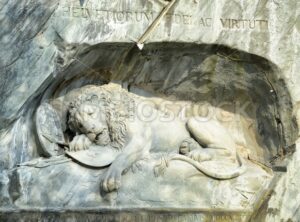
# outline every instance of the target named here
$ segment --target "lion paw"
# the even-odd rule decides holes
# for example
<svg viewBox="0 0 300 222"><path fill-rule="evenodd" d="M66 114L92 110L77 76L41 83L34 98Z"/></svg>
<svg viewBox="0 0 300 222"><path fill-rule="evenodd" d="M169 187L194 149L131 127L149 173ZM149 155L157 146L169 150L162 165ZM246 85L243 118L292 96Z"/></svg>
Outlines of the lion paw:
<svg viewBox="0 0 300 222"><path fill-rule="evenodd" d="M190 151L200 148L202 148L199 143L192 138L188 138L184 140L183 140L180 146L179 151L180 154L187 155Z"/></svg>
<svg viewBox="0 0 300 222"><path fill-rule="evenodd" d="M196 161L199 162L207 161L212 159L212 156L202 148L198 149L197 149L190 151L192 152L189 152L187 156Z"/></svg>
<svg viewBox="0 0 300 222"><path fill-rule="evenodd" d="M69 147L69 151L76 151L85 150L89 148L89 147L92 143L87 136L82 134L82 135L75 136L71 142L70 141Z"/></svg>
<svg viewBox="0 0 300 222"><path fill-rule="evenodd" d="M112 168L110 167L107 172L104 178L101 183L101 188L106 192L111 192L120 188L121 184L121 172L120 170L116 168Z"/></svg>
<svg viewBox="0 0 300 222"><path fill-rule="evenodd" d="M131 167L131 172L134 173L139 172L137 171L142 171L142 163L140 161L136 161L138 162L133 163Z"/></svg>

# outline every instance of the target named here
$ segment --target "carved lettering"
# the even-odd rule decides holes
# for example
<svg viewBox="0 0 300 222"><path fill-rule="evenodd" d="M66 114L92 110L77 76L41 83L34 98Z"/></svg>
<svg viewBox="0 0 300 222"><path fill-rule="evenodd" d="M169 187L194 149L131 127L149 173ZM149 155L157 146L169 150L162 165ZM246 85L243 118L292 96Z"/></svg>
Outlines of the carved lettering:
<svg viewBox="0 0 300 222"><path fill-rule="evenodd" d="M70 7L63 7L62 13L63 11L63 16L69 16L71 14L70 11Z"/></svg>
<svg viewBox="0 0 300 222"><path fill-rule="evenodd" d="M205 21L205 23L207 27L211 27L212 25L212 18L206 18Z"/></svg>
<svg viewBox="0 0 300 222"><path fill-rule="evenodd" d="M90 19L93 21L105 21L117 23L133 22L134 23L143 23L145 22L150 23L158 16L159 12L147 11L113 11L86 7L62 6L60 10L61 15L65 17L79 18L86 19ZM195 15L182 14L176 13L169 13L165 15L165 20L174 24L181 25L190 26L190 25L198 27L206 28L210 28L219 21L223 29L234 30L254 30L259 31L268 30L269 25L268 20L258 19L248 19L226 18L199 17Z"/></svg>
<svg viewBox="0 0 300 222"><path fill-rule="evenodd" d="M239 25L238 20L232 19L232 25L233 29L234 27L239 28Z"/></svg>
<svg viewBox="0 0 300 222"><path fill-rule="evenodd" d="M200 18L198 24L200 27L211 27L212 25L212 18Z"/></svg>
<svg viewBox="0 0 300 222"><path fill-rule="evenodd" d="M192 23L192 16L190 15L173 14L166 14L165 16L165 20L169 21L175 24L191 25Z"/></svg>
<svg viewBox="0 0 300 222"><path fill-rule="evenodd" d="M136 21L138 22L142 21L142 13L135 12L137 13L135 13L136 15Z"/></svg>
<svg viewBox="0 0 300 222"><path fill-rule="evenodd" d="M240 216L239 214L235 215L234 214L232 215L213 215L211 218L211 220L215 222L222 221L239 221L243 219L244 217L245 219L245 215L241 214Z"/></svg>
<svg viewBox="0 0 300 222"><path fill-rule="evenodd" d="M268 28L268 21L266 20L258 20L240 19L228 19L220 18L221 23L223 28L228 29L246 29L255 30L253 29L260 30L267 30Z"/></svg>
<svg viewBox="0 0 300 222"><path fill-rule="evenodd" d="M177 14L174 15L174 20L176 24L181 24L182 20L181 15Z"/></svg>
<svg viewBox="0 0 300 222"><path fill-rule="evenodd" d="M147 20L151 22L154 18L153 17L153 12L144 12L144 14L147 19Z"/></svg>
<svg viewBox="0 0 300 222"><path fill-rule="evenodd" d="M187 15L183 15L183 24L188 24L186 25L191 24L191 16Z"/></svg>
<svg viewBox="0 0 300 222"><path fill-rule="evenodd" d="M115 20L113 18L113 12L111 11L106 11L106 17L107 21ZM103 11L102 10L102 12L103 12Z"/></svg>
<svg viewBox="0 0 300 222"><path fill-rule="evenodd" d="M261 29L268 29L268 21L266 20L255 20L258 22Z"/></svg>
<svg viewBox="0 0 300 222"><path fill-rule="evenodd" d="M115 13L117 20L117 21L121 22L125 20L126 16L125 13L120 11L121 12L117 12Z"/></svg>
<svg viewBox="0 0 300 222"><path fill-rule="evenodd" d="M70 12L71 12L73 17L77 17L88 18L88 10L87 8L73 7L72 7Z"/></svg>
<svg viewBox="0 0 300 222"><path fill-rule="evenodd" d="M126 20L129 21L133 21L133 17L132 12L128 12L127 10L126 15Z"/></svg>
<svg viewBox="0 0 300 222"><path fill-rule="evenodd" d="M228 26L228 19L224 19L220 18L221 24L222 22L223 28L229 27Z"/></svg>

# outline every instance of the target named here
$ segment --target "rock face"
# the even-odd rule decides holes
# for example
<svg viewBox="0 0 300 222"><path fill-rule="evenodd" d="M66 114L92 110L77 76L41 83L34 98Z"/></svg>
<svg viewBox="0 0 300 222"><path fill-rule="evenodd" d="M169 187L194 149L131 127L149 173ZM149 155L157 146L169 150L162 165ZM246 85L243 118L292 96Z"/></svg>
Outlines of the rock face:
<svg viewBox="0 0 300 222"><path fill-rule="evenodd" d="M300 90L298 86L300 82L297 72L300 67L299 56L300 8L298 1L245 0L241 1L219 0L177 0L167 13L158 26L150 35L141 51L135 44L168 2L160 0L143 1L127 0L122 1L70 0L33 1L25 0L21 2L1 0L0 5L0 55L0 209L5 220L15 220L23 215L27 220L44 218L62 220L70 218L75 222L78 211L93 210L97 212L112 212L119 207L129 209L159 208L186 209L172 212L182 212L182 221L226 220L225 216L212 218L204 212L209 209L219 208L227 212L231 220L278 221L297 221L300 216L298 196L299 179L299 144L298 135ZM186 118L196 115L208 119L217 119L233 137L237 151L246 161L249 168L245 175L230 182L220 182L220 186L213 186L216 182L200 174L187 184L188 177L195 175L195 169L189 166L182 166L186 174L176 175L176 166L166 178L155 179L152 173L153 161L143 162L141 172L124 174L124 185L116 194L102 195L99 186L104 170L84 168L66 157L54 157L54 165L48 165L36 127L36 113L41 103L50 103L58 112L64 133L68 131L67 110L68 94L88 84L101 85L112 82L119 83L126 90L140 96L169 102L161 108L179 115L184 111ZM51 211L74 210L58 217L40 213L41 209ZM236 184L245 185L245 181L249 181L251 189L241 193ZM125 217L132 221L152 220L141 217L135 219L128 213ZM287 166L287 172L270 172L270 168L281 170ZM248 193L255 193L256 201L249 200ZM99 215L89 215L91 220L99 220ZM134 191L142 188L149 190L144 193ZM177 217L169 219L162 214L166 221L174 221ZM116 213L112 220L121 220ZM194 188L198 182L205 185ZM238 215L229 213L238 209ZM26 210L33 212L31 219ZM235 205L225 201L232 199ZM111 215L107 215L103 220L108 220ZM205 211L194 211L198 207ZM158 221L159 215L152 214ZM141 181L137 185L131 181Z"/></svg>

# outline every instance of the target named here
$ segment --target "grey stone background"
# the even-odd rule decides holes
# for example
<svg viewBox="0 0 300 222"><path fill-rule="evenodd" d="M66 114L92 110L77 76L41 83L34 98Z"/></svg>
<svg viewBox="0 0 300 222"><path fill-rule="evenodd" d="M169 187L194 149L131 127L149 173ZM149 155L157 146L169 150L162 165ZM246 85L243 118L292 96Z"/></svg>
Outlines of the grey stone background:
<svg viewBox="0 0 300 222"><path fill-rule="evenodd" d="M0 7L0 54L0 123L1 133L0 148L1 190L8 181L7 170L13 168L18 164L39 156L35 138L32 134L33 126L33 114L42 97L47 98L46 92L53 92L58 85L86 72L92 72L91 77L86 82L105 81L109 79L120 80L127 83L134 79L133 83L140 84L139 77L125 76L131 64L134 71L139 70L139 60L135 61L136 55L140 54L131 48L150 23L151 12L155 15L160 11L163 5L160 1L119 0L87 1L81 7L78 1L46 1L38 0L10 1L0 0ZM295 145L296 151L289 160L288 171L280 178L270 199L260 215L266 221L296 221L300 218L299 165L298 137L297 126L300 120L299 106L300 96L299 86L300 80L298 72L300 65L299 55L300 25L300 9L299 2L295 0L245 0L241 1L227 0L199 1L178 0L168 19L164 20L146 44L144 57L147 61L147 51L152 62L154 58L167 58L162 56L164 44L155 44L159 42L169 42L170 46L166 51L170 53L170 48L175 47L182 43L193 43L187 51L197 50L214 51L212 45L221 46L220 52L230 59L250 58L247 53L253 54L250 61L256 63L270 71L267 79L256 74L252 79L262 79L264 83L270 80L277 93L277 98L270 101L271 106L279 107L276 113L280 117L284 131L284 145L286 149ZM232 28L223 27L224 19L244 19L246 25ZM257 25L253 28L247 27L247 20L268 20L268 28ZM93 77L93 73L98 72L102 73L107 70L114 71L99 79ZM258 88L265 88L266 84L255 88L252 84L252 91ZM272 138L275 147L281 143ZM190 66L189 62L184 66L181 59L181 68ZM7 201L6 196L2 194L1 201ZM173 58L182 49L174 51ZM268 113L268 105L262 111ZM217 58L220 63L227 61ZM209 92L206 96L214 98ZM208 22L204 25L201 18ZM218 77L214 83L220 83ZM265 92L258 95L263 98ZM248 80L244 85L251 85ZM9 196L9 191L2 191ZM273 97L265 95L266 99ZM223 45L229 48L224 50ZM172 80L172 74L168 77Z"/></svg>

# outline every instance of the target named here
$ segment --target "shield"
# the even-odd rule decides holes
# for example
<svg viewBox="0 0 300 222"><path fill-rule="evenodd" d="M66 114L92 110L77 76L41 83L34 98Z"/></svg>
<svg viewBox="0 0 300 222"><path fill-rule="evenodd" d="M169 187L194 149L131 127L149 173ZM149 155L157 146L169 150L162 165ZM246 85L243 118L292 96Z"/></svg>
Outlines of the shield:
<svg viewBox="0 0 300 222"><path fill-rule="evenodd" d="M63 154L64 150L58 145L60 144L65 145L65 140L61 124L61 121L59 116L57 112L51 105L47 103L42 103L39 107L36 112L36 119L35 117L36 125L36 129L38 137L39 140L44 154L49 157L53 156L57 156Z"/></svg>
<svg viewBox="0 0 300 222"><path fill-rule="evenodd" d="M115 149L111 147L105 146L106 147L101 146L93 145L86 150L76 151L73 152L69 151L65 151L68 156L84 165L91 167L95 167L98 168L107 166L111 164L116 158L120 153L120 152Z"/></svg>

